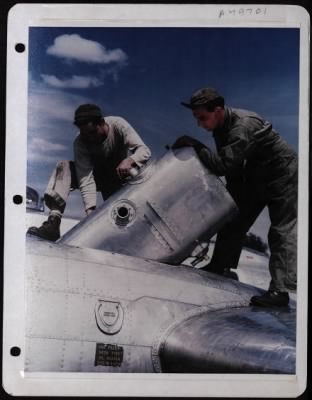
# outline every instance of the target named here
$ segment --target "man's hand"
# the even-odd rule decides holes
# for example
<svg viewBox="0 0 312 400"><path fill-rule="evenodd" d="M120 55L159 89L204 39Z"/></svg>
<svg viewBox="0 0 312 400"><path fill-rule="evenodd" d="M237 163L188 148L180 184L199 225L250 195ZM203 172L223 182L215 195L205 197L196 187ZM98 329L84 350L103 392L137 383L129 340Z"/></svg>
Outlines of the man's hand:
<svg viewBox="0 0 312 400"><path fill-rule="evenodd" d="M120 179L122 179L128 176L129 176L129 172L131 168L135 163L133 159L130 157L126 159L125 159L117 166L116 170L118 175Z"/></svg>
<svg viewBox="0 0 312 400"><path fill-rule="evenodd" d="M189 136L185 135L180 137L176 140L176 142L172 145L172 149L175 149L183 147L194 147L195 151L198 152L202 149L202 148L207 147L199 141Z"/></svg>
<svg viewBox="0 0 312 400"><path fill-rule="evenodd" d="M95 207L92 207L86 210L86 215L88 216L94 211Z"/></svg>

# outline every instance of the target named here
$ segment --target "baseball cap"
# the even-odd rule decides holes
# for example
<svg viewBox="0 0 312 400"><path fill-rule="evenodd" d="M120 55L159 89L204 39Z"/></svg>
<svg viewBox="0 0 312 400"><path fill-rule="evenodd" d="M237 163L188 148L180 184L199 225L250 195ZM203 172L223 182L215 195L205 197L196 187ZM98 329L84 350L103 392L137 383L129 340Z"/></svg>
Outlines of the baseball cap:
<svg viewBox="0 0 312 400"><path fill-rule="evenodd" d="M74 124L78 126L87 123L91 121L96 121L102 119L103 117L101 109L96 105L94 104L82 104L76 109L74 117Z"/></svg>
<svg viewBox="0 0 312 400"><path fill-rule="evenodd" d="M181 102L182 105L188 108L193 109L197 107L206 105L212 107L220 105L224 106L224 98L213 88L205 88L197 90L193 93L190 99L189 103L185 102Z"/></svg>

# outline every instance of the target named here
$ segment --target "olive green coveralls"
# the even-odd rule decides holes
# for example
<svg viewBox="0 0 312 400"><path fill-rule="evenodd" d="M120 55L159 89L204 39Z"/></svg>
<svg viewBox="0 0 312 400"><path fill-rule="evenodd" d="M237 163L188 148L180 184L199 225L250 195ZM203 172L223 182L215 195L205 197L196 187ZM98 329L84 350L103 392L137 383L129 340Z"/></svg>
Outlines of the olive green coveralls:
<svg viewBox="0 0 312 400"><path fill-rule="evenodd" d="M211 262L213 266L221 270L225 267L233 268L237 267L245 236L252 225L265 206L268 207L271 224L268 236L268 241L270 252L269 267L271 275L271 281L269 290L281 291L296 290L297 254L297 229L298 162L297 155L272 127L270 123L253 112L225 107L225 118L224 125L213 132L217 153L213 152L207 148L202 148L199 152L200 160L213 172L219 176L225 176L228 189L238 206L240 213L218 233L213 256Z"/></svg>

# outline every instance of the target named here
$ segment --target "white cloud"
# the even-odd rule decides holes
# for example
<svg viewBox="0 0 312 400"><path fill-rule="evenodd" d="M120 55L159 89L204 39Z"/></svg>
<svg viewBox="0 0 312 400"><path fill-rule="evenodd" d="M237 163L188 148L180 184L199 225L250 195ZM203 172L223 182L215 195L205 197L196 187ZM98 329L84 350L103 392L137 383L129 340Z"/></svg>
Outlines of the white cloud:
<svg viewBox="0 0 312 400"><path fill-rule="evenodd" d="M49 155L41 153L34 152L29 149L27 154L27 158L29 162L38 162L46 164L56 164L59 159L59 157L56 157L52 155Z"/></svg>
<svg viewBox="0 0 312 400"><path fill-rule="evenodd" d="M84 96L72 94L61 90L48 88L42 85L32 82L29 93L28 102L29 113L28 124L29 128L39 127L53 126L54 121L73 121L74 110L81 104L93 102L90 98Z"/></svg>
<svg viewBox="0 0 312 400"><path fill-rule="evenodd" d="M55 143L54 143L43 138L40 138L36 137L31 140L31 145L32 149L36 151L36 150L41 152L44 151L48 152L53 151L58 151L65 150L66 148L63 144Z"/></svg>
<svg viewBox="0 0 312 400"><path fill-rule="evenodd" d="M27 156L29 161L41 162L48 163L55 163L59 158L59 152L66 151L66 146L60 143L55 143L51 141L44 138L34 137L30 137L28 143L28 149Z"/></svg>
<svg viewBox="0 0 312 400"><path fill-rule="evenodd" d="M116 49L110 50L98 42L82 38L82 37L77 34L65 34L55 38L54 44L47 49L47 54L62 58L84 62L102 64L108 64L113 62L118 63L123 63L127 60L128 56L123 50L118 48Z"/></svg>
<svg viewBox="0 0 312 400"><path fill-rule="evenodd" d="M53 75L49 75L43 74L41 76L44 82L50 86L65 89L63 88L82 89L86 89L92 87L98 87L103 85L104 83L95 77L89 76L81 76L75 75L68 79L63 79L65 80L60 79Z"/></svg>

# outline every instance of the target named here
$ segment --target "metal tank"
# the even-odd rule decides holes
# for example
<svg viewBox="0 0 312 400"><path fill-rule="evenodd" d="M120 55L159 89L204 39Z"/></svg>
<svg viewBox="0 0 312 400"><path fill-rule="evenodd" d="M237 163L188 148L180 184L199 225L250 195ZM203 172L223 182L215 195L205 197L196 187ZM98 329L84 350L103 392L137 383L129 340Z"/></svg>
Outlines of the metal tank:
<svg viewBox="0 0 312 400"><path fill-rule="evenodd" d="M104 250L174 264L180 264L193 251L201 237L210 238L225 224L236 215L238 209L221 180L205 168L198 158L193 148L186 147L175 150L170 150L158 161L149 165L89 216L67 233L60 239L59 243L70 245Z"/></svg>

